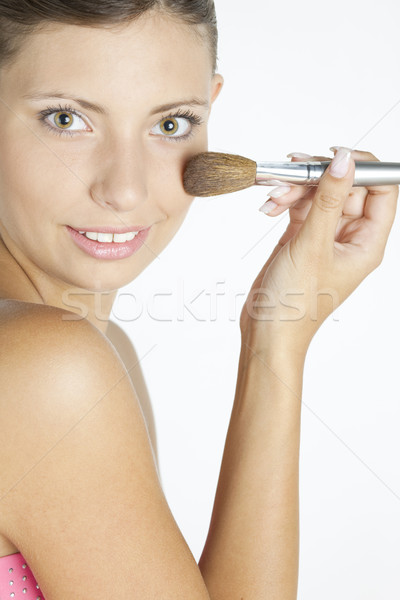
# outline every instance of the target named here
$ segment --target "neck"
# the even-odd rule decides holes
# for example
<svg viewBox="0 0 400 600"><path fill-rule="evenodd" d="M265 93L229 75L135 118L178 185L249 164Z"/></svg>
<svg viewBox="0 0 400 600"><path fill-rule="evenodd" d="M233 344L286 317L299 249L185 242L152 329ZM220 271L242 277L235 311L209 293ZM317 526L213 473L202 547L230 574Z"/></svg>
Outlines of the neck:
<svg viewBox="0 0 400 600"><path fill-rule="evenodd" d="M0 299L12 299L31 303L49 305L67 310L81 318L85 318L99 329L102 333L106 332L113 303L117 294L117 290L105 292L96 292L69 286L64 282L52 279L33 265L26 266L22 260L12 254L0 236Z"/></svg>
<svg viewBox="0 0 400 600"><path fill-rule="evenodd" d="M96 292L85 290L78 288L65 287L60 299L60 303L54 305L69 311L82 318L86 319L98 328L101 332L106 333L107 328L111 311L117 292L118 291L104 292Z"/></svg>

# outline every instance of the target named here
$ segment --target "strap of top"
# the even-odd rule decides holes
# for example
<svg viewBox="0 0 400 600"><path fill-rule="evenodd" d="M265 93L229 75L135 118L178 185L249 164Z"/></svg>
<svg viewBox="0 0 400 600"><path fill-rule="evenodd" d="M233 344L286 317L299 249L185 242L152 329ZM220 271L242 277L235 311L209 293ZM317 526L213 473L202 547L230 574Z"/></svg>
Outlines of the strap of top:
<svg viewBox="0 0 400 600"><path fill-rule="evenodd" d="M33 574L21 553L14 553L0 558L0 600L45 600L40 590L40 588Z"/></svg>

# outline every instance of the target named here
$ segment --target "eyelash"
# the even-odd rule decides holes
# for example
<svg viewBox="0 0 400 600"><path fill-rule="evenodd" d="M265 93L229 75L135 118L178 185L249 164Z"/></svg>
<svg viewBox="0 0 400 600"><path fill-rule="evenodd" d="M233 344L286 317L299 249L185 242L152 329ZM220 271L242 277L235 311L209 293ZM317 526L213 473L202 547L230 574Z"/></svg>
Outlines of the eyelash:
<svg viewBox="0 0 400 600"><path fill-rule="evenodd" d="M60 129L50 125L46 120L48 116L60 112L65 112L70 113L84 120L82 115L70 106L63 106L59 105L58 107L49 107L39 112L39 121L54 134L60 136L64 136L66 135L71 137L81 132L78 131L74 132ZM187 120L191 123L192 127L188 134L173 137L165 136L161 136L169 141L178 142L187 140L193 135L194 129L203 123L203 119L199 116L189 110L183 110L181 109L176 112L162 116L155 125L156 125L166 119L171 118L183 118Z"/></svg>
<svg viewBox="0 0 400 600"><path fill-rule="evenodd" d="M49 107L39 112L39 121L49 130L56 135L62 136L66 135L71 137L77 133L66 130L59 129L52 126L46 121L46 118L51 115L60 112L67 112L79 117L79 118L83 119L82 115L75 110L69 106L63 106L59 105L58 107Z"/></svg>
<svg viewBox="0 0 400 600"><path fill-rule="evenodd" d="M162 116L156 124L156 125L161 122L169 118L183 118L189 121L192 126L188 134L176 137L160 136L168 141L175 142L181 142L187 140L194 135L194 130L204 122L202 118L194 113L190 110L185 110L181 109L176 112Z"/></svg>

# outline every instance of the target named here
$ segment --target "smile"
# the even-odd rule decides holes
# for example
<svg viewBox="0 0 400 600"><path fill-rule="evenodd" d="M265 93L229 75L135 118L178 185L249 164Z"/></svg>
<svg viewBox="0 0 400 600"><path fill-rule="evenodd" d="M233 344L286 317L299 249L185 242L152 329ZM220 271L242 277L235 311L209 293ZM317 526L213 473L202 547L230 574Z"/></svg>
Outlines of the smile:
<svg viewBox="0 0 400 600"><path fill-rule="evenodd" d="M66 229L76 246L86 254L94 258L102 260L118 260L130 257L143 246L150 231L151 227L134 231L117 232L107 231L99 231L95 232L91 231L77 230L67 226Z"/></svg>
<svg viewBox="0 0 400 600"><path fill-rule="evenodd" d="M136 236L140 232L134 231L126 233L111 233L91 232L79 231L80 234L93 241L97 241L101 243L124 243L128 241L132 241Z"/></svg>

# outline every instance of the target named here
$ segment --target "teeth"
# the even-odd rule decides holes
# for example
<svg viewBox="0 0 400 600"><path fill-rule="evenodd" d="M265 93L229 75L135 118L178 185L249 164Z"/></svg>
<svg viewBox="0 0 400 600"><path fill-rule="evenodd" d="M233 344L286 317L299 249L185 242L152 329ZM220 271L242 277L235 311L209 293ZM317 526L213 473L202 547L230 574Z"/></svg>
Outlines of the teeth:
<svg viewBox="0 0 400 600"><path fill-rule="evenodd" d="M98 242L102 242L111 243L113 240L113 234L111 233L98 233L98 236L97 240Z"/></svg>
<svg viewBox="0 0 400 600"><path fill-rule="evenodd" d="M103 243L109 243L113 242L118 243L124 243L130 241L134 239L138 232L130 232L123 234L101 233L93 232L89 232L79 231L80 234L84 234L87 238L93 241L97 241Z"/></svg>
<svg viewBox="0 0 400 600"><path fill-rule="evenodd" d="M135 234L131 233L127 233L129 234L114 234L113 239L114 242L119 243L123 243L135 237ZM128 237L128 236L132 236L133 237Z"/></svg>

